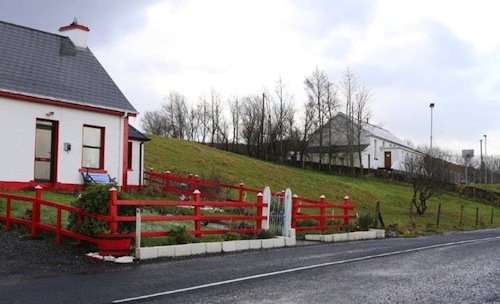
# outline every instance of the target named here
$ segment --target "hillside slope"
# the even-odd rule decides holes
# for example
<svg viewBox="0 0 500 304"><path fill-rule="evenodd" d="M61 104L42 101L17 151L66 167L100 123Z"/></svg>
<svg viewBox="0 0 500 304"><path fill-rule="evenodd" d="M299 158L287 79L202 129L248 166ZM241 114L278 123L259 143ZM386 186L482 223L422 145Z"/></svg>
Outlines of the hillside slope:
<svg viewBox="0 0 500 304"><path fill-rule="evenodd" d="M153 139L145 144L145 168L152 168L156 171L170 170L182 174L193 173L205 178L222 180L227 183L236 184L243 182L247 187L258 188L270 186L272 191L278 191L289 187L295 195L311 198L317 198L321 195L325 195L328 201L340 201L346 195L353 199L357 206L356 211L361 214L373 214L376 200L381 201L383 217L386 225L397 224L400 231L405 233L422 232L429 230L443 231L456 230L459 223L460 206L464 204L464 213L463 222L466 229L475 227L476 208L480 207L480 223L483 227L489 226L492 207L481 203L461 198L454 194L444 193L433 196L428 203L428 212L423 216L415 216L413 222L409 221L408 212L411 195L411 189L409 185L385 180L342 177L279 165L228 152L222 151L200 144L179 140L154 136L149 137ZM436 212L438 203L442 204L441 220L439 228L435 227L436 219ZM493 226L500 225L500 208L494 208L494 221Z"/></svg>

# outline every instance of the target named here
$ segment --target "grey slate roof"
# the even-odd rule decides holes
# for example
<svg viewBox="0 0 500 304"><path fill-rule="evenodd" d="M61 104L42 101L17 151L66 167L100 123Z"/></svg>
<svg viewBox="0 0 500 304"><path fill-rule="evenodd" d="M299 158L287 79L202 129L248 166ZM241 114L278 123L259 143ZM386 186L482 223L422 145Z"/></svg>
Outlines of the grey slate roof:
<svg viewBox="0 0 500 304"><path fill-rule="evenodd" d="M88 48L76 48L68 37L41 31L0 21L0 91L5 91L58 100L122 111L137 112Z"/></svg>
<svg viewBox="0 0 500 304"><path fill-rule="evenodd" d="M129 139L141 141L147 141L151 140L150 138L146 137L146 136L131 125L129 125L128 132L129 136L128 134Z"/></svg>

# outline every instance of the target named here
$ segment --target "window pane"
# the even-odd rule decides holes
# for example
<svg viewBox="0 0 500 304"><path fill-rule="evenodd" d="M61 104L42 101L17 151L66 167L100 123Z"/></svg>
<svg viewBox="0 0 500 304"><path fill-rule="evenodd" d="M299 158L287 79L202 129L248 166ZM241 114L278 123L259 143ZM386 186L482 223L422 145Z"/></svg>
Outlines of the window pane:
<svg viewBox="0 0 500 304"><path fill-rule="evenodd" d="M101 130L100 128L86 127L84 125L83 132L83 145L85 146L100 147L101 145Z"/></svg>
<svg viewBox="0 0 500 304"><path fill-rule="evenodd" d="M51 169L50 171L51 162L43 161L35 161L35 169L34 178L37 180L50 180L51 176L50 177Z"/></svg>
<svg viewBox="0 0 500 304"><path fill-rule="evenodd" d="M83 147L83 153L82 166L86 168L93 168L100 169L100 150L95 148L94 148Z"/></svg>
<svg viewBox="0 0 500 304"><path fill-rule="evenodd" d="M36 131L35 152L35 157L40 158L46 158L50 159L51 158L52 138L52 130L42 129L37 128Z"/></svg>

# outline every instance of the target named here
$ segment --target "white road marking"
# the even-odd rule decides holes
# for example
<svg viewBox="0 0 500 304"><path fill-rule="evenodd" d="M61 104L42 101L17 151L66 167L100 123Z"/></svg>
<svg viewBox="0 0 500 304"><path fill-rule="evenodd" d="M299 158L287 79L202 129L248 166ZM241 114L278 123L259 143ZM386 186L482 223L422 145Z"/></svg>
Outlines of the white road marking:
<svg viewBox="0 0 500 304"><path fill-rule="evenodd" d="M122 299L113 301L112 303L124 303L150 299L163 296L211 287L224 285L244 281L252 280L260 278L295 272L312 269L361 261L378 258L414 252L438 248L474 243L482 242L496 239L500 239L500 235L496 237L492 237L480 239L459 241L433 245L409 249L361 257L338 261L322 263L313 265L299 267L277 271L242 277L228 280L221 281L179 289L140 296Z"/></svg>

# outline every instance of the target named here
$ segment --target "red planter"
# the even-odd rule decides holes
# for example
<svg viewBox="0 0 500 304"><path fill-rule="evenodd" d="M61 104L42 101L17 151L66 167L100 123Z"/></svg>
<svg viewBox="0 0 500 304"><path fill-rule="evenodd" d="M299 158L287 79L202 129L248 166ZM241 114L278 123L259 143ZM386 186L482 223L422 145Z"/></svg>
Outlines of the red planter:
<svg viewBox="0 0 500 304"><path fill-rule="evenodd" d="M97 237L97 247L100 255L123 256L128 255L130 251L132 239L130 236L115 234L98 234Z"/></svg>

